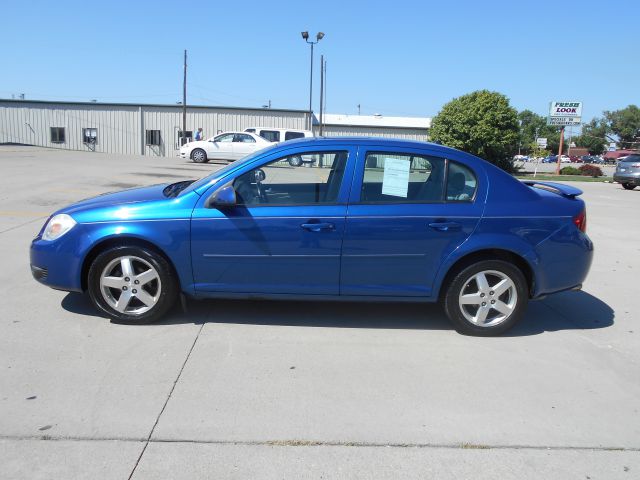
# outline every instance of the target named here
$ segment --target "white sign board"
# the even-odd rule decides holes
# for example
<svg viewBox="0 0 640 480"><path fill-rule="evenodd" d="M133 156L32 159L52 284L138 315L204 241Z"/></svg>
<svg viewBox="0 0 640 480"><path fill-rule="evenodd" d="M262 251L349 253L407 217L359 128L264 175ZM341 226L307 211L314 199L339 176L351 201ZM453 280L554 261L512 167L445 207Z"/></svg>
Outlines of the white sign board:
<svg viewBox="0 0 640 480"><path fill-rule="evenodd" d="M582 108L582 102L568 101L555 101L550 103L549 115L547 121L547 125L558 126L566 126L579 125L581 124Z"/></svg>
<svg viewBox="0 0 640 480"><path fill-rule="evenodd" d="M550 117L581 117L582 107L582 102L551 102L549 114Z"/></svg>
<svg viewBox="0 0 640 480"><path fill-rule="evenodd" d="M382 190L382 194L385 195L407 198L409 180L410 166L410 160L389 158L385 158Z"/></svg>
<svg viewBox="0 0 640 480"><path fill-rule="evenodd" d="M581 124L581 117L551 117L551 116L547 118L547 125L556 126L576 126Z"/></svg>
<svg viewBox="0 0 640 480"><path fill-rule="evenodd" d="M538 147L543 149L547 147L547 138L542 138L542 137L536 139L537 145Z"/></svg>

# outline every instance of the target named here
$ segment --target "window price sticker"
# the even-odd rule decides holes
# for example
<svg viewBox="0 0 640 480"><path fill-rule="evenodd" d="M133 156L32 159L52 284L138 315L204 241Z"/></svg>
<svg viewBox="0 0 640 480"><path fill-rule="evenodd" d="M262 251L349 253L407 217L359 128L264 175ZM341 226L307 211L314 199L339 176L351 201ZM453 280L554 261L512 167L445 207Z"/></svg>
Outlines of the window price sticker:
<svg viewBox="0 0 640 480"><path fill-rule="evenodd" d="M382 194L385 195L407 198L408 190L410 167L410 160L397 159L391 158L385 158L382 190Z"/></svg>

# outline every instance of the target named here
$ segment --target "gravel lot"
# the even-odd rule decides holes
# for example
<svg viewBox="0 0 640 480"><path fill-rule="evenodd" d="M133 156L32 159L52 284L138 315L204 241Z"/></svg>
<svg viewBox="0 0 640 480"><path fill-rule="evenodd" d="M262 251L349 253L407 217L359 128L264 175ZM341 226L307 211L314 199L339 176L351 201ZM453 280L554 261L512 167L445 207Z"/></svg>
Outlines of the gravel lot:
<svg viewBox="0 0 640 480"><path fill-rule="evenodd" d="M471 338L454 332L437 306L276 302L194 302L187 314L177 311L161 323L142 327L115 325L97 315L83 296L50 290L30 278L28 244L51 211L73 201L116 189L203 176L217 166L189 164L178 158L133 157L4 146L0 148L0 261L3 267L0 277L0 478L128 479L169 478L319 478L640 479L640 327L637 322L640 264L640 189L625 191L618 184L572 183L585 191L588 208L588 232L596 246L595 262L582 292L569 292L531 303L525 320L505 338Z"/></svg>

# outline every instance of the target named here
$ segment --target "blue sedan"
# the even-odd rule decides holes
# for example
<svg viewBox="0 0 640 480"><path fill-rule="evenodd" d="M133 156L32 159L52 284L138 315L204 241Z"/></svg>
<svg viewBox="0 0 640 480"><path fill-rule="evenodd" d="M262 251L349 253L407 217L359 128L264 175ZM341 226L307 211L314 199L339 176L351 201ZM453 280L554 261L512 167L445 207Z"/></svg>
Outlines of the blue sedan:
<svg viewBox="0 0 640 480"><path fill-rule="evenodd" d="M87 292L96 308L117 322L141 324L160 319L172 306L180 294L197 298L246 298L383 301L440 302L455 328L462 333L487 336L505 332L523 316L529 299L581 287L591 265L593 246L586 233L586 210L578 189L560 184L519 181L484 160L454 149L428 143L368 138L298 139L266 148L201 179L135 189L103 195L68 206L52 214L31 245L31 270L37 281L59 290ZM303 157L303 163L288 160Z"/></svg>

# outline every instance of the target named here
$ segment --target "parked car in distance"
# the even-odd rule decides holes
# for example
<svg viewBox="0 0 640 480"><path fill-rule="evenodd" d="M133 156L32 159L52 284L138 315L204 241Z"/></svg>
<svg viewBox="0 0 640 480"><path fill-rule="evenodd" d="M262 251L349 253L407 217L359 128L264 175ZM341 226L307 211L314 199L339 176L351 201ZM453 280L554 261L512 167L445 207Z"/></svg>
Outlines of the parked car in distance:
<svg viewBox="0 0 640 480"><path fill-rule="evenodd" d="M571 163L571 158L566 155L561 155L560 158L560 163Z"/></svg>
<svg viewBox="0 0 640 480"><path fill-rule="evenodd" d="M614 182L620 183L624 189L633 190L636 186L640 185L640 154L634 154L619 158L613 177Z"/></svg>
<svg viewBox="0 0 640 480"><path fill-rule="evenodd" d="M280 142L292 140L300 138L309 138L313 137L313 132L306 130L300 130L281 128L253 127L250 127L243 130L246 132L254 133L262 137L271 142Z"/></svg>
<svg viewBox="0 0 640 480"><path fill-rule="evenodd" d="M233 161L244 157L266 147L271 146L271 142L253 133L243 132L225 132L203 141L196 141L187 143L180 148L180 154L181 158L188 158L197 163L205 163L211 160L224 160Z"/></svg>
<svg viewBox="0 0 640 480"><path fill-rule="evenodd" d="M542 161L542 163L553 163L557 162L557 155L549 155L551 156L544 157Z"/></svg>
<svg viewBox="0 0 640 480"><path fill-rule="evenodd" d="M179 294L197 298L247 298L417 302L439 302L458 332L483 336L499 335L515 325L525 312L528 300L581 287L590 267L594 248L586 232L586 212L580 189L568 185L519 180L478 157L440 145L394 139L343 137L293 140L256 153L200 179L133 189L83 200L54 212L31 243L30 260L33 277L44 284L60 290L87 292L94 306L116 322L140 324L158 320L171 308ZM291 168L291 156L315 156L314 163ZM401 305L395 315L402 316Z"/></svg>
<svg viewBox="0 0 640 480"><path fill-rule="evenodd" d="M573 155L569 157L571 163L583 163L583 162L582 158Z"/></svg>

